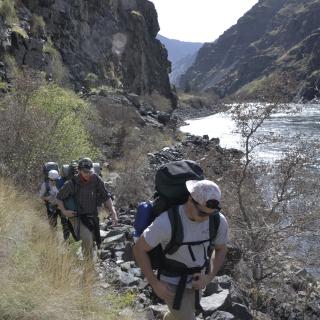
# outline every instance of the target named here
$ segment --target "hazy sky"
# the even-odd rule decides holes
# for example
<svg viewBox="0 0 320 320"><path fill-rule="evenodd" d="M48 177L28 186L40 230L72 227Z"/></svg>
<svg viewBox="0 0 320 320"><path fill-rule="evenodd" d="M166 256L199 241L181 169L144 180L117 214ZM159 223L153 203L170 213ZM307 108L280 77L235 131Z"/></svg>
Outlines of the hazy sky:
<svg viewBox="0 0 320 320"><path fill-rule="evenodd" d="M259 0L149 0L154 3L158 13L158 18L161 29L159 33L164 36L172 39L176 39L186 41L205 42L209 42L213 41L221 35L226 30L231 26L236 23L238 19L254 5Z"/></svg>

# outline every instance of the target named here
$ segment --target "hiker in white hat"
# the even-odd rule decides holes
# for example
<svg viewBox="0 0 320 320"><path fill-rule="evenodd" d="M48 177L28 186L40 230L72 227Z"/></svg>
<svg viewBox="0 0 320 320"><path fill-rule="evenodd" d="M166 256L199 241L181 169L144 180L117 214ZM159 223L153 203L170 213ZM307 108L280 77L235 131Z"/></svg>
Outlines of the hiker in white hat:
<svg viewBox="0 0 320 320"><path fill-rule="evenodd" d="M196 309L200 309L200 291L206 287L214 278L223 264L227 250L228 236L228 224L226 218L221 212L221 191L217 184L208 180L189 180L184 183L189 195L187 201L181 205L176 205L158 216L149 227L145 229L134 247L134 254L137 262L156 294L165 301L169 308L169 312L164 316L164 320L196 320ZM160 270L160 280L153 272L149 253L160 244L163 250L163 266ZM176 226L172 223L172 215L177 215ZM183 237L174 243L175 237Z"/></svg>

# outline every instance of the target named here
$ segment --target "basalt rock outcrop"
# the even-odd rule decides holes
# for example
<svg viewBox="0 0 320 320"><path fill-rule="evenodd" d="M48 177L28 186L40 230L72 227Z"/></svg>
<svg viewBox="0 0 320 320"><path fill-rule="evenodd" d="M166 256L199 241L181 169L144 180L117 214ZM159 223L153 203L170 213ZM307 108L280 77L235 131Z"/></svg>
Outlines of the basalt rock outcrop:
<svg viewBox="0 0 320 320"><path fill-rule="evenodd" d="M299 97L309 100L319 96L320 74L320 22L319 18L320 12L320 0L261 0L239 20L236 24L226 31L213 43L207 43L200 49L196 60L182 78L182 87L187 87L195 90L213 92L223 97L235 93L242 93L254 95L279 79L279 89L283 90L282 94L290 98ZM285 74L285 79L281 78L281 74Z"/></svg>
<svg viewBox="0 0 320 320"><path fill-rule="evenodd" d="M47 78L69 84L77 91L87 88L103 86L118 88L141 95L156 93L172 99L172 94L168 76L171 65L167 58L167 51L156 37L159 27L156 11L153 4L146 0L106 0L102 1L94 0L23 0L16 2L12 1L11 13L5 11L0 13L0 61L5 61L0 67L0 75L3 81L10 80L8 57L13 57L18 67L27 67L43 71L47 74Z"/></svg>

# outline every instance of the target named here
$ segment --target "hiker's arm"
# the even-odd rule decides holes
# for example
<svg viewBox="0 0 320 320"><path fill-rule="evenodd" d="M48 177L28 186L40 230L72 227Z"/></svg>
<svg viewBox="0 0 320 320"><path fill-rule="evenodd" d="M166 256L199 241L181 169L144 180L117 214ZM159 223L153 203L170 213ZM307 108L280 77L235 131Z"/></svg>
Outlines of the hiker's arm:
<svg viewBox="0 0 320 320"><path fill-rule="evenodd" d="M210 270L208 274L208 282L211 282L223 265L227 251L227 246L225 245L215 245L215 249L214 252L211 257L210 266Z"/></svg>
<svg viewBox="0 0 320 320"><path fill-rule="evenodd" d="M117 224L118 220L118 218L115 208L113 204L113 202L111 198L109 198L104 204L106 208L110 211L112 216L113 224Z"/></svg>
<svg viewBox="0 0 320 320"><path fill-rule="evenodd" d="M138 265L141 269L148 282L152 287L155 293L163 300L167 300L173 297L173 294L167 284L158 280L153 271L151 265L150 259L147 252L151 250L152 248L145 240L144 236L141 236L136 243L133 248L133 253L136 261Z"/></svg>
<svg viewBox="0 0 320 320"><path fill-rule="evenodd" d="M118 221L118 217L114 206L113 203L112 199L110 198L110 194L107 189L105 184L101 178L102 177L97 176L97 185L99 194L102 196L102 200L106 209L108 209L111 214L112 220L114 225L116 225Z"/></svg>
<svg viewBox="0 0 320 320"><path fill-rule="evenodd" d="M71 210L67 210L65 209L63 201L62 201L58 199L56 199L57 205L60 210L64 216L69 217L75 217L77 213L76 212Z"/></svg>
<svg viewBox="0 0 320 320"><path fill-rule="evenodd" d="M50 196L49 198L49 196L45 196L46 192L46 187L45 183L42 183L40 189L39 193L39 197L42 199L40 200L49 201Z"/></svg>
<svg viewBox="0 0 320 320"><path fill-rule="evenodd" d="M215 245L215 249L214 254L212 254L210 261L210 269L208 274L202 274L198 273L193 275L194 280L193 280L192 284L193 288L198 289L196 290L203 289L207 286L207 284L211 282L218 272L222 266L224 262L227 250L227 249L226 245Z"/></svg>
<svg viewBox="0 0 320 320"><path fill-rule="evenodd" d="M67 217L74 217L76 214L77 213L71 210L66 210L64 206L63 200L68 198L72 193L73 192L72 187L72 183L73 182L69 181L68 182L64 184L62 188L58 192L56 200L58 208L61 210L62 214L66 216Z"/></svg>

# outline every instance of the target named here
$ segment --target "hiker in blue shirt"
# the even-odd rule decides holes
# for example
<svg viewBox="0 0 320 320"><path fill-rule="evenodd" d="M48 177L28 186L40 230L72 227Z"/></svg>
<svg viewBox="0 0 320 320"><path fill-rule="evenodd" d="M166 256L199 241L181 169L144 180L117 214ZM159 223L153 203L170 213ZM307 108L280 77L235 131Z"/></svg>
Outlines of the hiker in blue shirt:
<svg viewBox="0 0 320 320"><path fill-rule="evenodd" d="M57 170L50 170L48 174L48 179L42 183L40 189L40 193L39 195L42 200L44 200L46 206L49 223L52 229L56 229L58 216L60 216L61 226L62 224L64 240L68 239L70 234L68 224L68 220L61 212L58 208L57 203L57 199L56 199L59 189L64 185L64 179L60 177L60 176Z"/></svg>

